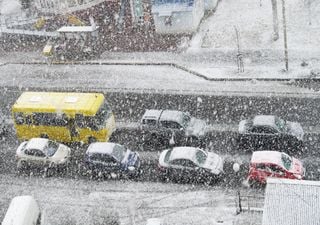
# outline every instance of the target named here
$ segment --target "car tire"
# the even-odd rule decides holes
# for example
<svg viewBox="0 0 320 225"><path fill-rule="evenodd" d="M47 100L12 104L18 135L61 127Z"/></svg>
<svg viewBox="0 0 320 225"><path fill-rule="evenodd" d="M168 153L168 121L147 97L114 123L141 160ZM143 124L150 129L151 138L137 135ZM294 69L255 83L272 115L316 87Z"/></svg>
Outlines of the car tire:
<svg viewBox="0 0 320 225"><path fill-rule="evenodd" d="M199 140L200 139L194 136L192 136L188 138L187 145L190 146L195 147L199 147L200 143Z"/></svg>
<svg viewBox="0 0 320 225"><path fill-rule="evenodd" d="M19 161L17 166L18 174L22 174L22 173L27 171L29 166L28 167L28 163L24 161Z"/></svg>

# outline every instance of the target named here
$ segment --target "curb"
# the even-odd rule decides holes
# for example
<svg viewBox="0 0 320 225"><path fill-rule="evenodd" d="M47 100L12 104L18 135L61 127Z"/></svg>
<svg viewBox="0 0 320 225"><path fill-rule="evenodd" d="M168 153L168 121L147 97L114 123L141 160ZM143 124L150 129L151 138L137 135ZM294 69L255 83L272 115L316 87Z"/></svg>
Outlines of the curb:
<svg viewBox="0 0 320 225"><path fill-rule="evenodd" d="M59 61L53 62L49 64L43 61L35 61L31 62L12 62L0 63L0 66L12 64L15 65L19 64L30 65L117 65L130 66L128 65L135 66L170 66L188 73L208 81L250 81L254 80L259 81L270 81L293 82L320 82L320 77L309 78L308 77L302 78L248 78L250 77L244 78L211 78L201 73L191 69L179 64L171 62L135 62L125 61L121 62L121 61L117 62L107 61Z"/></svg>

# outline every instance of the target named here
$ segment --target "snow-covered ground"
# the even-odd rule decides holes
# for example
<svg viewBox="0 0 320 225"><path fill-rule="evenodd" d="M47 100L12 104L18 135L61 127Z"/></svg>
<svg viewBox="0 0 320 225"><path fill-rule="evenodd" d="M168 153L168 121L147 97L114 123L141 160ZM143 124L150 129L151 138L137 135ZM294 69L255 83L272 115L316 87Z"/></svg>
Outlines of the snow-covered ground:
<svg viewBox="0 0 320 225"><path fill-rule="evenodd" d="M231 0L222 0L216 12L201 25L200 31L196 36L192 46L194 48L209 48L213 50L217 50L221 49L228 50L237 50L237 45L235 28L239 31L240 37L240 46L242 50L259 50L270 49L283 51L282 12L282 8L281 1L278 1L279 40L275 41L273 39L272 5L270 0L259 1L245 0L229 1ZM319 13L320 7L320 2L311 0L311 5L309 9L307 1L295 0L286 1L286 13L288 40L288 44L289 50L298 50L307 53L313 53L320 54L314 47L320 44L320 33L319 29L320 21L320 17ZM300 55L301 59L304 56Z"/></svg>
<svg viewBox="0 0 320 225"><path fill-rule="evenodd" d="M186 224L190 225L195 224L203 225L212 224L224 224L228 225L241 224L245 224L242 217L235 214L235 202L236 190L228 190L218 187L206 187L187 185L154 183L144 182L117 181L113 180L103 181L95 181L68 179L32 177L17 177L10 175L1 175L0 214L0 222L3 217L11 199L15 196L20 195L33 195L40 204L41 209L44 210L47 220L47 224L54 225L75 224L92 224L93 220L110 214L119 216L121 224L125 225L140 224L146 224L146 219L156 217L161 218L166 224L175 225ZM256 225L261 224L261 214L257 214L250 222ZM261 197L261 191L243 189L242 192L248 194L255 194Z"/></svg>
<svg viewBox="0 0 320 225"><path fill-rule="evenodd" d="M99 90L125 91L138 92L147 92L149 91L161 93L198 94L215 95L246 95L250 96L254 95L269 96L295 96L297 97L318 96L318 93L309 89L290 85L284 82L276 81L271 82L261 81L239 81L235 82L225 81L217 82L213 81L209 81L187 72L170 66L166 66L114 65L51 65L53 66L40 65L7 64L0 66L0 74L2 75L1 86L26 88L72 88L85 87L86 89Z"/></svg>

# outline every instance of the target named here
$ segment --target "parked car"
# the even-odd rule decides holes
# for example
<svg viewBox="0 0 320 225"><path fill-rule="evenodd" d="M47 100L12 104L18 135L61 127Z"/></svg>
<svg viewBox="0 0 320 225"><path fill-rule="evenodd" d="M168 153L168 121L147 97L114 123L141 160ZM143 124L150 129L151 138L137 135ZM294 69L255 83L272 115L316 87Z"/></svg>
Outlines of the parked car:
<svg viewBox="0 0 320 225"><path fill-rule="evenodd" d="M28 141L22 142L18 148L16 152L17 166L19 171L30 168L37 168L44 169L46 172L49 168L52 169L61 169L66 168L69 162L70 162L71 150L70 148L64 145L48 139L44 138L33 138Z"/></svg>
<svg viewBox="0 0 320 225"><path fill-rule="evenodd" d="M297 150L301 150L303 146L303 139L304 133L303 129L299 123L295 122L285 121L277 116L269 115L259 115L251 119L242 120L239 124L239 133L238 140L239 148L244 149L263 149L276 150L285 149L289 152Z"/></svg>
<svg viewBox="0 0 320 225"><path fill-rule="evenodd" d="M265 184L268 177L280 178L295 179L303 179L305 174L305 170L301 161L283 152L275 151L257 151L253 153L251 159L248 177L248 181L251 186L255 184Z"/></svg>
<svg viewBox="0 0 320 225"><path fill-rule="evenodd" d="M140 174L140 158L138 153L131 150L119 144L107 142L97 142L89 145L89 146L85 154L85 158L84 160L85 164L85 168L90 174L94 176L101 175L109 175L113 177L118 177L125 176L134 177Z"/></svg>
<svg viewBox="0 0 320 225"><path fill-rule="evenodd" d="M162 179L169 179L196 182L202 181L207 182L213 182L220 178L220 177L223 172L224 160L220 156L215 153L211 152L207 152L199 148L193 147L174 147L174 148L165 150L160 154L158 168Z"/></svg>
<svg viewBox="0 0 320 225"><path fill-rule="evenodd" d="M9 207L1 224L4 225L42 225L46 224L44 217L40 210L39 206L35 199L31 196L25 195L27 196L17 196L12 199L10 203Z"/></svg>
<svg viewBox="0 0 320 225"><path fill-rule="evenodd" d="M183 146L183 145L200 147L204 147L204 141L205 135L207 131L207 126L205 121L193 117L188 113L180 111L172 110L158 110L152 109L150 110L146 110L141 120L141 127L145 135L144 136L145 142L152 143L156 146L163 145L167 147L170 144L178 146Z"/></svg>

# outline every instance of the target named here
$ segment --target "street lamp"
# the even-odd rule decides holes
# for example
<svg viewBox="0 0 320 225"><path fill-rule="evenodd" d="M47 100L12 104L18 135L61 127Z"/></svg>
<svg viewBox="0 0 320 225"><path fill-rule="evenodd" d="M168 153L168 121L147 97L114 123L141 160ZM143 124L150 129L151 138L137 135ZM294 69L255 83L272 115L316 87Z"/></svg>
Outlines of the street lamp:
<svg viewBox="0 0 320 225"><path fill-rule="evenodd" d="M289 69L288 58L288 54L287 37L286 21L285 10L285 0L281 0L282 4L282 8L283 24L283 28L284 44L284 54L285 66L285 70L288 71Z"/></svg>

